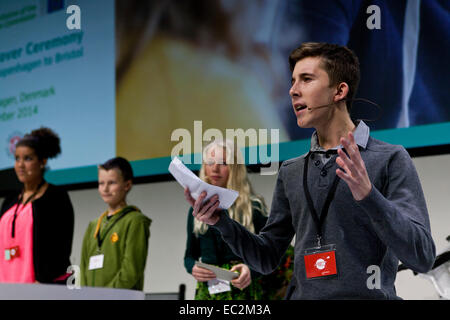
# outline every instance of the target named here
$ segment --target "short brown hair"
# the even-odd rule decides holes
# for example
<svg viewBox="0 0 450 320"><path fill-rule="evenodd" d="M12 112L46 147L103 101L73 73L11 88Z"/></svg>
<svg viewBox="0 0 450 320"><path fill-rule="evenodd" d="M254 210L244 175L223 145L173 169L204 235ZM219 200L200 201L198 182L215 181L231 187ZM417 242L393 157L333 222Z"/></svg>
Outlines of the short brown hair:
<svg viewBox="0 0 450 320"><path fill-rule="evenodd" d="M117 169L121 173L124 180L124 181L133 180L133 170L131 166L131 165L127 159L120 157L115 157L98 166L99 169L102 169L108 171L112 169Z"/></svg>
<svg viewBox="0 0 450 320"><path fill-rule="evenodd" d="M322 66L329 76L330 82L330 86L336 85L342 82L346 82L349 87L349 91L346 98L348 100L347 107L348 112L350 112L352 104L351 99L354 99L360 80L360 75L359 60L352 50L344 46L334 44L313 42L306 42L291 52L289 56L289 63L291 71L293 71L297 62L308 57L320 57L322 61Z"/></svg>

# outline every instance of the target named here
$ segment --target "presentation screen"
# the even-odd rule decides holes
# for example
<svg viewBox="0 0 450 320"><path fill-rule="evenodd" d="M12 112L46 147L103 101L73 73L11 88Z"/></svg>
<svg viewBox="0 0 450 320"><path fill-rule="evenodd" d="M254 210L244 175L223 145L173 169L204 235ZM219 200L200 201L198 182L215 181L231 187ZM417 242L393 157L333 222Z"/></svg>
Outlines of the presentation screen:
<svg viewBox="0 0 450 320"><path fill-rule="evenodd" d="M99 163L115 155L115 122L115 83L114 8L109 0L83 1L76 1L81 11L81 29L69 29L74 22L67 10L72 1L51 1L29 0L12 1L2 0L0 6L0 170L14 165L14 145L25 134L42 126L49 127L57 133L61 140L62 155L49 162L50 171L59 172L63 169L79 168ZM66 179L61 174L62 182L71 183L70 178Z"/></svg>
<svg viewBox="0 0 450 320"><path fill-rule="evenodd" d="M56 184L72 184L97 181L97 165L114 156L122 156L131 161L136 176L165 175L173 155L179 155L192 170L200 167L202 146L215 138L233 138L243 152L247 163L268 165L307 153L313 129L299 129L289 95L291 77L288 55L303 42L326 42L349 46L359 57L361 76L356 98L366 99L353 102L351 115L354 120L363 119L370 128L373 137L409 148L450 145L449 45L450 25L450 3L444 0L426 1L376 1L371 5L364 1L302 1L298 0L262 1L195 0L175 1L111 0L81 1L1 0L0 6L0 169L10 169L14 163L14 144L23 134L41 126L48 126L60 135L63 154L50 162L46 178ZM75 3L80 12L68 10Z"/></svg>

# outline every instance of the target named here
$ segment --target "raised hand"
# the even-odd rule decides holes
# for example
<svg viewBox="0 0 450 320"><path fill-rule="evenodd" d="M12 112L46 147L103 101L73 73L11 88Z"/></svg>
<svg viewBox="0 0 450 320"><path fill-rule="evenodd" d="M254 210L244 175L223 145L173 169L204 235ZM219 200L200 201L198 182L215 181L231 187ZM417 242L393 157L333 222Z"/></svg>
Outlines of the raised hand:
<svg viewBox="0 0 450 320"><path fill-rule="evenodd" d="M358 147L355 141L353 133L349 132L348 138L341 138L340 142L347 152L349 156L341 149L338 150L338 156L335 162L344 170L337 169L336 173L340 178L346 182L350 189L355 200L359 201L365 198L370 193L372 186L372 184L369 178L365 164L361 157Z"/></svg>

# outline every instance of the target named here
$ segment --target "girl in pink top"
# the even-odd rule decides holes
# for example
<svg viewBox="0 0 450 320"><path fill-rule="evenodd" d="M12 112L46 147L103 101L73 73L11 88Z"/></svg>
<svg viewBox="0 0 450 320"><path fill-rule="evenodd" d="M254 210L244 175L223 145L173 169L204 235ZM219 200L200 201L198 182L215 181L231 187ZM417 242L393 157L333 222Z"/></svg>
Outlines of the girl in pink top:
<svg viewBox="0 0 450 320"><path fill-rule="evenodd" d="M64 283L68 276L67 271L69 265L73 234L73 209L66 191L46 182L44 178L45 167L49 158L56 157L61 151L59 138L54 132L47 128L40 128L26 135L17 143L15 151L15 163L14 167L18 180L24 184L21 192L5 199L0 212L0 282L19 283Z"/></svg>
<svg viewBox="0 0 450 320"><path fill-rule="evenodd" d="M0 221L0 245L4 252L4 257L0 261L0 282L35 283L35 278L33 260L33 218L31 201L25 205L21 204L17 204L10 208L2 217ZM12 239L12 228L13 222L15 226L15 237ZM18 213L14 222L14 215L17 208Z"/></svg>

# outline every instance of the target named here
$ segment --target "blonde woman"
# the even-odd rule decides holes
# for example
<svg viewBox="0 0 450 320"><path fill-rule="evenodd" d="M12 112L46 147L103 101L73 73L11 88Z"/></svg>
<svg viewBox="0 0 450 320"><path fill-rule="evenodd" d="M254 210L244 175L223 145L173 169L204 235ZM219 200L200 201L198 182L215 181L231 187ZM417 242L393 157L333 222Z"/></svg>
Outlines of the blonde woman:
<svg viewBox="0 0 450 320"><path fill-rule="evenodd" d="M196 300L228 299L232 300L241 299L250 300L257 299L263 294L259 282L254 280L260 275L248 268L237 255L236 256L222 239L218 231L195 219L192 214L194 208L190 208L188 216L187 229L187 241L184 259L185 268L197 281ZM231 208L226 212L230 217L240 223L252 232L258 233L267 222L267 210L263 199L255 194L248 179L246 168L242 160L242 155L232 142L227 140L223 141L216 140L204 148L203 155L203 162L199 175L202 180L213 185L238 191L239 196ZM195 265L195 261L201 260L203 262L239 272L240 276L231 282L230 290L216 294L210 294L208 288L208 281L217 278L213 272ZM188 201L192 204L192 199L188 190L184 192Z"/></svg>

